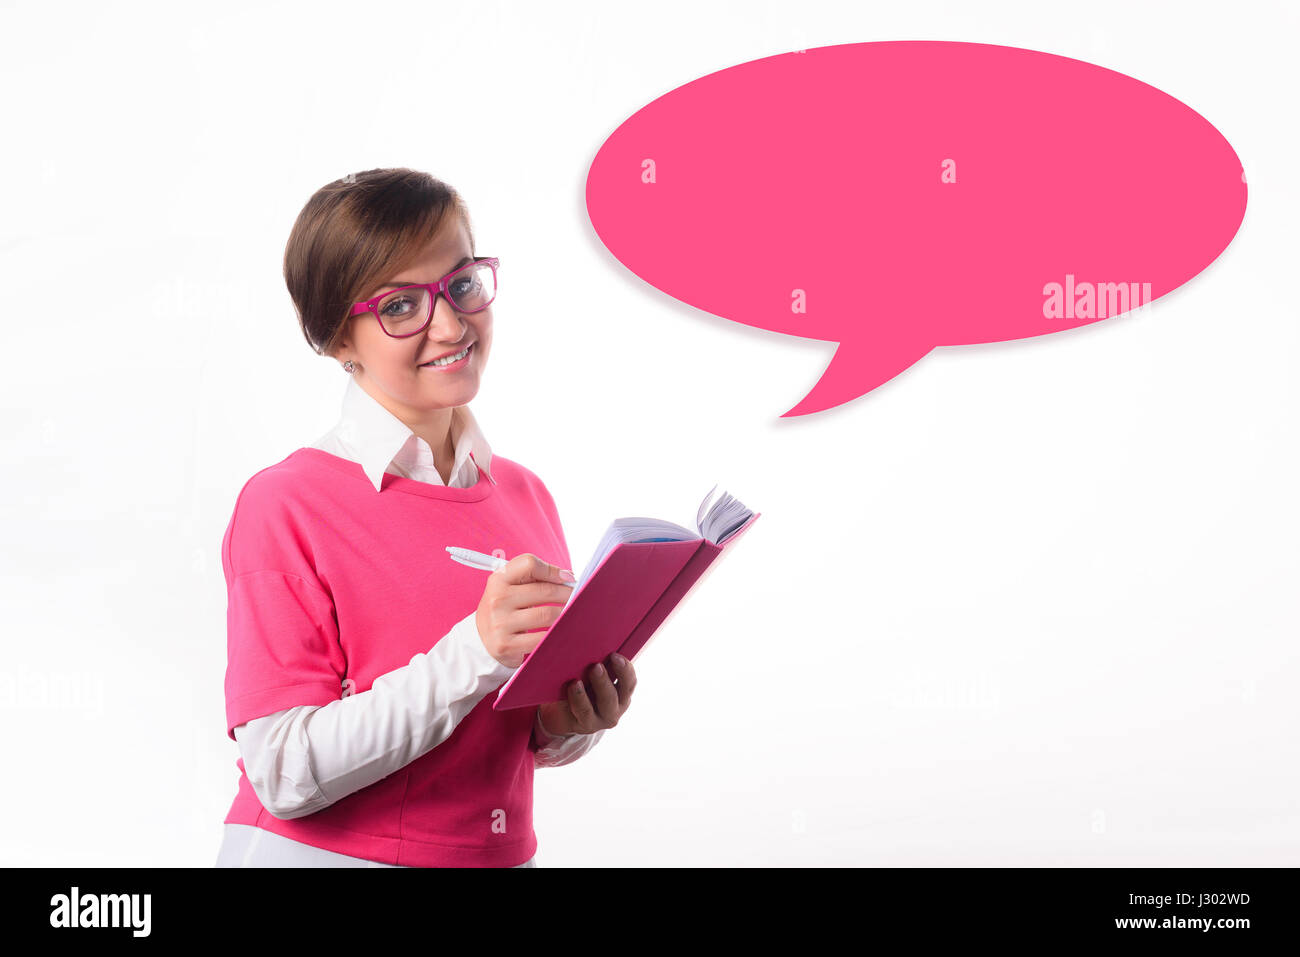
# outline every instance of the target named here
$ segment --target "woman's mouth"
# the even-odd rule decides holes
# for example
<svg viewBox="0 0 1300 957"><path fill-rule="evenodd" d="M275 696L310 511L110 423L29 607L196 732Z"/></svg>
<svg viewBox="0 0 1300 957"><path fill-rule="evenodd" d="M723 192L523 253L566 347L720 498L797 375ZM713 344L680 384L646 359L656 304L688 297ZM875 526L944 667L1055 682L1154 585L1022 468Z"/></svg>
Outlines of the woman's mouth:
<svg viewBox="0 0 1300 957"><path fill-rule="evenodd" d="M460 352L441 360L437 360L417 366L421 368L430 369L434 371L445 372L455 371L464 368L468 363L469 357L476 343L473 343Z"/></svg>

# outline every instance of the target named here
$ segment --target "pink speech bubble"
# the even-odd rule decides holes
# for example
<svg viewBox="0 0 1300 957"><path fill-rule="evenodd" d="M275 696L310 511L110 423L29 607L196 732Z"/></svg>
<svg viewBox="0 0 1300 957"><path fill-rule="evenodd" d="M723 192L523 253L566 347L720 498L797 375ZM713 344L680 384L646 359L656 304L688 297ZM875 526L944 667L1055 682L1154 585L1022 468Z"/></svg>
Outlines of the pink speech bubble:
<svg viewBox="0 0 1300 957"><path fill-rule="evenodd" d="M588 213L601 240L627 268L666 294L715 315L767 330L840 343L829 366L811 391L782 417L821 411L865 395L940 346L1001 341L1061 331L1127 312L1170 292L1206 268L1228 245L1244 217L1247 191L1241 163L1227 140L1197 112L1147 83L1082 61L1020 48L942 41L895 41L838 45L773 56L717 71L666 93L632 115L602 145L587 176Z"/></svg>

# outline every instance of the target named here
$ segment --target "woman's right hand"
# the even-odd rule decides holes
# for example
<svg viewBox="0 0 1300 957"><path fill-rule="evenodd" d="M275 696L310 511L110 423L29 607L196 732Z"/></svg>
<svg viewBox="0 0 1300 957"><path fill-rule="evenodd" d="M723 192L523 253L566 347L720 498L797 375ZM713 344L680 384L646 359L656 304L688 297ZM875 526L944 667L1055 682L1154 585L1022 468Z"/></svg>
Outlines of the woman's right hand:
<svg viewBox="0 0 1300 957"><path fill-rule="evenodd" d="M481 641L494 659L510 668L518 668L526 656L540 643L546 632L562 612L574 589L560 582L575 580L572 572L547 563L530 553L522 553L489 575L476 614L476 622Z"/></svg>

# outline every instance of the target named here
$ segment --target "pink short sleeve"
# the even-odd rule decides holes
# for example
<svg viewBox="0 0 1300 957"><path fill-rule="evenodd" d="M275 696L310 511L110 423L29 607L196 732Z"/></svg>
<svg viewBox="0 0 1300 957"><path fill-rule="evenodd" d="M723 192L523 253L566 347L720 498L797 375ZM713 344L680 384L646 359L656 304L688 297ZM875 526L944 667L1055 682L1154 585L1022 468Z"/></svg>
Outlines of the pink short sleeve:
<svg viewBox="0 0 1300 957"><path fill-rule="evenodd" d="M225 683L228 736L235 741L233 728L241 723L289 707L301 705L323 705L340 698L347 664L339 640L332 601L323 590L299 577L280 571L247 572L235 578L229 590L227 618L228 660Z"/></svg>
<svg viewBox="0 0 1300 957"><path fill-rule="evenodd" d="M333 599L325 584L318 579L308 530L321 518L303 498L300 479L274 466L255 475L241 490L223 541L222 553L227 589L227 664L225 687L228 737L235 741L233 727L255 718L298 705L322 705L341 698L347 663L340 641Z"/></svg>

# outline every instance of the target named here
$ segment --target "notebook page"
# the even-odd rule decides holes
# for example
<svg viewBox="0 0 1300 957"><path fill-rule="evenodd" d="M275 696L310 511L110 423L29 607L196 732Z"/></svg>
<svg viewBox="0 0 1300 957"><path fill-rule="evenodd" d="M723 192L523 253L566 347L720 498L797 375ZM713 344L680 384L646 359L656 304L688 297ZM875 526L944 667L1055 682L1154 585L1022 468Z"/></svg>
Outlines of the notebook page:
<svg viewBox="0 0 1300 957"><path fill-rule="evenodd" d="M698 512L696 523L700 536L715 544L722 544L752 516L753 512L732 496L724 491L718 500L706 510L706 506L717 485L705 497Z"/></svg>
<svg viewBox="0 0 1300 957"><path fill-rule="evenodd" d="M640 516L617 518L607 529L592 557L577 580L577 584L573 590L575 595L609 552L620 544L656 539L665 539L671 541L691 540L700 537L693 532L669 521Z"/></svg>

